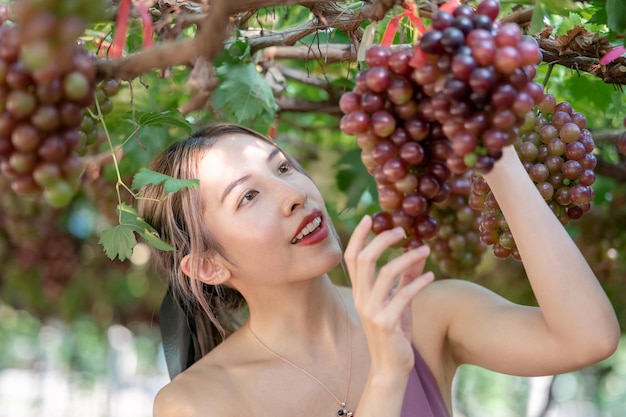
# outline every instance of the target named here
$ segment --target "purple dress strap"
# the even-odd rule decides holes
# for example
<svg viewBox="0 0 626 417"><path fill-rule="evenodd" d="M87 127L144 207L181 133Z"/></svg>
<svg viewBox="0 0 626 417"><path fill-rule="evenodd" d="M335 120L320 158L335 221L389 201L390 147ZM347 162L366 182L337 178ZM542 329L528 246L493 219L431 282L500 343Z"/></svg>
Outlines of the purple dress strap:
<svg viewBox="0 0 626 417"><path fill-rule="evenodd" d="M434 376L424 360L414 347L415 365L409 377L404 399L402 410L401 417L450 417L449 411L440 391Z"/></svg>

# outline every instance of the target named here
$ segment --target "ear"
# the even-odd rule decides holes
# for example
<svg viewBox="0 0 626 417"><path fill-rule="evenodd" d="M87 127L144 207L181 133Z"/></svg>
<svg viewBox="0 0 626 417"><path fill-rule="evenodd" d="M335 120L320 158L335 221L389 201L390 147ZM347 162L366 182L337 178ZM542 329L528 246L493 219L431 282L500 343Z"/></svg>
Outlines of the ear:
<svg viewBox="0 0 626 417"><path fill-rule="evenodd" d="M181 261L181 270L188 276L193 279L197 279L209 285L218 285L223 284L228 281L231 275L222 258L218 256L211 257L187 254ZM198 268L196 276L192 275L192 266L194 262L198 264Z"/></svg>

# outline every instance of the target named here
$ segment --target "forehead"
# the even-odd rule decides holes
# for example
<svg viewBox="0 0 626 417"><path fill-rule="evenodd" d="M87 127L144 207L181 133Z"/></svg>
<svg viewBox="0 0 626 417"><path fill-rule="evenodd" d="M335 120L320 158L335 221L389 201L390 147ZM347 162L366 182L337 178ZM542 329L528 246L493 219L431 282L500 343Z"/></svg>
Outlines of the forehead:
<svg viewBox="0 0 626 417"><path fill-rule="evenodd" d="M198 165L198 175L201 187L210 194L218 193L229 183L243 176L252 174L255 167L264 166L270 153L276 149L273 145L261 139L245 134L229 134L217 141L200 159Z"/></svg>
<svg viewBox="0 0 626 417"><path fill-rule="evenodd" d="M264 140L244 133L235 133L226 135L216 141L214 145L206 152L201 159L201 164L205 164L207 160L212 163L221 164L225 163L230 166L232 162L243 161L249 161L258 158L265 158L276 148L271 144Z"/></svg>

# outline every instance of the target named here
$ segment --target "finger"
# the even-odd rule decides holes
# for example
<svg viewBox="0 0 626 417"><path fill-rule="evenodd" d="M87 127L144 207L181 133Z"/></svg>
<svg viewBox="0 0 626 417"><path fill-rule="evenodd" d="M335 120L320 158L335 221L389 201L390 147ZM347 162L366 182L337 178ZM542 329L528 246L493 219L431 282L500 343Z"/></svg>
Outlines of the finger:
<svg viewBox="0 0 626 417"><path fill-rule="evenodd" d="M429 247L425 245L419 247L426 251L426 255L422 261L417 262L412 265L403 273L403 277L405 276L414 278L422 274L426 261L427 257L429 256L431 252Z"/></svg>
<svg viewBox="0 0 626 417"><path fill-rule="evenodd" d="M362 292L358 277L358 266L357 257L363 247L371 229L372 221L371 217L366 215L360 221L355 228L350 238L344 254L344 259L351 283L353 296L356 301Z"/></svg>
<svg viewBox="0 0 626 417"><path fill-rule="evenodd" d="M380 269L377 280L374 284L372 291L372 298L378 302L383 302L387 300L394 286L397 277L410 277L411 274L407 274L406 271L415 269L415 265L421 265L422 269L426 258L429 253L427 247L422 247L406 252L390 261Z"/></svg>
<svg viewBox="0 0 626 417"><path fill-rule="evenodd" d="M374 284L374 279L377 273L378 261L384 252L394 244L400 241L404 235L404 230L398 227L383 232L374 237L358 254L355 263L354 269L356 273L355 279L357 285L361 285L367 290L371 289Z"/></svg>
<svg viewBox="0 0 626 417"><path fill-rule="evenodd" d="M404 285L396 291L385 307L385 313L391 321L397 321L405 310L411 303L417 294L430 284L434 279L434 274L432 271L428 271Z"/></svg>
<svg viewBox="0 0 626 417"><path fill-rule="evenodd" d="M344 252L344 258L351 273L350 268L354 266L358 254L362 249L371 228L372 221L370 216L365 215L357 225L351 236Z"/></svg>

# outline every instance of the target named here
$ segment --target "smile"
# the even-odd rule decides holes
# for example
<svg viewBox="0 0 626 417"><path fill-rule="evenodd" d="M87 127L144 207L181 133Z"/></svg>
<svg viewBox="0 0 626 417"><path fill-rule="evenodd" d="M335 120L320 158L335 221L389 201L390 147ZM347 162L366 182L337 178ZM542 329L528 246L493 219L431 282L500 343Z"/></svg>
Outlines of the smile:
<svg viewBox="0 0 626 417"><path fill-rule="evenodd" d="M314 219L303 228L302 229L291 242L293 244L297 243L309 234L319 227L322 222L322 220L321 216L319 216Z"/></svg>

